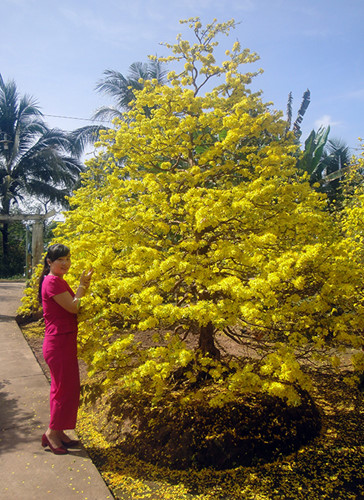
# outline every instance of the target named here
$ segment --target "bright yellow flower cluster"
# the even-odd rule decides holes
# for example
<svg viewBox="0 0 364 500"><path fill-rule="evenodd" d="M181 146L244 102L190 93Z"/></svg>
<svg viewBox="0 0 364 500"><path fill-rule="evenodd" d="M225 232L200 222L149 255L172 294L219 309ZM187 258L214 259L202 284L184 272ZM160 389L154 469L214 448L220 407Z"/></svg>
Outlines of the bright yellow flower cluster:
<svg viewBox="0 0 364 500"><path fill-rule="evenodd" d="M122 340L122 331L172 328L197 329L210 324L216 329L240 326L264 335L265 341L292 346L287 351L279 347L277 353L267 358L259 373L248 366L226 380L231 391L266 390L298 402L287 382L306 383L291 352L309 343L323 345L328 341L361 346L364 321L362 294L362 245L349 245L330 215L324 209L325 201L296 170L297 146L291 136L285 136L285 121L256 95L245 88L253 75L239 73L240 64L257 60L255 55L235 44L227 54L230 59L217 66L213 53L218 33L228 34L234 23L219 24L215 22L203 29L198 19L189 20L198 42L192 45L179 37L176 45L167 45L174 53L168 60L183 61L183 71L170 73L170 86L150 81L139 91L126 120L115 122L115 129L104 134L100 143L104 147L98 158L90 163L81 187L70 201L72 208L58 228L56 239L71 246L74 263L73 276L78 276L83 267L92 266L95 270L91 295L84 301L80 335L83 355L95 371L105 369L107 383L119 379L138 388L152 387L159 393L175 367L186 365L191 359L184 346L171 342L163 349L157 348L141 354L139 366L125 376L125 357L132 339ZM355 210L362 211L362 194L356 206L350 209L343 225L350 240L361 243L363 225ZM224 82L203 96L199 95L201 88L213 75L226 78ZM145 114L146 106L151 110L150 117Z"/></svg>

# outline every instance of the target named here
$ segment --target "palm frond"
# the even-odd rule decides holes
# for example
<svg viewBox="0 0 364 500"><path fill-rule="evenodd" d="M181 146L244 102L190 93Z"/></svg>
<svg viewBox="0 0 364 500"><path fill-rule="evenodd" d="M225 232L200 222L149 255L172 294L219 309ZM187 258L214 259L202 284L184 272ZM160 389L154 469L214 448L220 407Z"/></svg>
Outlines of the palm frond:
<svg viewBox="0 0 364 500"><path fill-rule="evenodd" d="M104 92L113 96L117 96L119 91L124 88L128 84L127 80L120 72L112 70L105 70L103 74L106 76L98 82L95 89L98 91Z"/></svg>
<svg viewBox="0 0 364 500"><path fill-rule="evenodd" d="M28 183L27 188L27 192L32 195L44 200L48 200L62 205L67 206L66 196L68 196L72 193L66 189L60 189L48 183L39 180L31 179Z"/></svg>
<svg viewBox="0 0 364 500"><path fill-rule="evenodd" d="M161 84L165 84L166 82L168 71L164 64L159 61L160 60L154 59L149 62L148 67L148 73L149 79L155 79Z"/></svg>
<svg viewBox="0 0 364 500"><path fill-rule="evenodd" d="M104 106L97 109L92 117L93 120L100 120L109 122L111 125L113 118L118 118L123 119L124 112L119 109L120 108L109 106ZM105 129L107 127L100 127L101 129Z"/></svg>
<svg viewBox="0 0 364 500"><path fill-rule="evenodd" d="M139 79L148 80L150 77L149 67L147 63L137 62L133 62L129 67L128 79L129 81L131 80L137 82Z"/></svg>
<svg viewBox="0 0 364 500"><path fill-rule="evenodd" d="M42 117L43 115L39 107L38 103L32 96L24 95L19 102L18 109L18 113L22 120L30 120L32 123L38 117Z"/></svg>
<svg viewBox="0 0 364 500"><path fill-rule="evenodd" d="M162 63L153 60L147 63L135 62L130 65L127 78L119 72L114 70L104 70L104 78L99 81L96 86L96 90L104 93L112 97L115 103L115 107L103 107L96 111L93 118L104 119L111 119L117 117L122 117L122 112L129 109L129 105L135 98L134 91L143 89L143 81L157 79L159 83L165 84L167 72L163 67Z"/></svg>
<svg viewBox="0 0 364 500"><path fill-rule="evenodd" d="M91 125L89 126L81 127L69 133L72 146L71 153L78 158L79 158L85 149L86 146L94 144L98 139L101 131L107 129L107 127L99 125Z"/></svg>

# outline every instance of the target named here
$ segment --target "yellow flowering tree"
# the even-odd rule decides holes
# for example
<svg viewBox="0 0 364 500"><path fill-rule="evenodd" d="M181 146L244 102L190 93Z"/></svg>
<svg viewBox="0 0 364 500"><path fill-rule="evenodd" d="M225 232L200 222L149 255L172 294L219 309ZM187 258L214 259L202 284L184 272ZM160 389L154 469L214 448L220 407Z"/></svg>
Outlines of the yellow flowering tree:
<svg viewBox="0 0 364 500"><path fill-rule="evenodd" d="M363 315L364 299L363 287L364 245L364 187L363 183L364 163L364 146L361 141L361 147L362 151L359 157L353 156L350 167L347 171L343 186L344 203L343 208L339 215L339 221L342 232L342 237L338 244L337 250L338 254L344 255L350 271L351 294L350 299L340 312L347 311L350 307L353 300L355 301L352 307L356 320L351 329L351 333L355 335L355 340L350 343L356 347L361 347L360 351L356 350L353 355L351 360L356 373L360 375L361 387L363 387L364 371L364 355L363 328L361 319Z"/></svg>
<svg viewBox="0 0 364 500"><path fill-rule="evenodd" d="M197 356L180 338L188 334L197 336L199 367L208 371L211 379L224 386L224 401L239 392L265 390L298 403L299 399L291 384L305 385L305 380L293 351L314 344L321 346L329 339L341 343L358 343L358 333L363 321L363 313L355 314L352 277L358 278L357 267L350 268L344 254L338 258L336 251L338 235L330 215L323 210L324 198L313 190L305 176L299 176L296 166L297 145L292 134L285 135L286 122L262 100L260 93L252 93L247 87L257 72L241 73L240 66L257 61L257 55L235 43L223 62L217 63L215 56L218 35L227 34L235 25L234 21L203 26L197 18L186 21L194 33L195 44L178 37L176 44L166 44L173 54L161 59L180 68L170 72L168 86L147 80L123 120L115 121L115 128L102 136L100 157L90 162L81 187L71 200L72 209L57 230L57 238L71 247L74 260L73 275L77 276L86 264L95 268L91 295L84 302L80 333L82 353L94 372L104 372L104 385L120 383L157 394L163 393L178 367L184 369L192 381L197 376L191 367ZM255 363L219 363L220 353L214 341L217 330L238 337L242 333L272 349L257 368ZM164 344L158 343L147 351L138 348L131 333L145 331L169 331ZM219 392L210 400L219 405L222 396ZM212 88L214 78L219 84Z"/></svg>

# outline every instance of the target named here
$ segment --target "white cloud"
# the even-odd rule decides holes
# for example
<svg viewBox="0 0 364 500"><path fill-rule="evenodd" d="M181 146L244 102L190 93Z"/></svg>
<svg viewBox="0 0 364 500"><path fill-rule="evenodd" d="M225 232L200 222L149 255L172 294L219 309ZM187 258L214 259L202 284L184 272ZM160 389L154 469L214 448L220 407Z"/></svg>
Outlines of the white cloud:
<svg viewBox="0 0 364 500"><path fill-rule="evenodd" d="M362 89L355 90L347 93L346 96L346 97L350 99L363 100L364 98L364 88L360 88Z"/></svg>
<svg viewBox="0 0 364 500"><path fill-rule="evenodd" d="M317 119L314 123L315 129L317 129L322 126L324 127L331 126L329 127L341 125L339 124L341 123L337 121L333 121L331 116L329 115L323 115L323 116Z"/></svg>

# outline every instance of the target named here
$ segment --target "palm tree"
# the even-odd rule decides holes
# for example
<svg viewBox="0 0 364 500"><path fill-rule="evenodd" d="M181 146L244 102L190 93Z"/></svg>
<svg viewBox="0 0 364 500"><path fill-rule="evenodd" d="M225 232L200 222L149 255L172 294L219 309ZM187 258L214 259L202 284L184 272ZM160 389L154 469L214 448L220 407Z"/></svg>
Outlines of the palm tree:
<svg viewBox="0 0 364 500"><path fill-rule="evenodd" d="M96 90L111 97L114 102L114 106L103 106L96 110L92 118L94 121L107 121L111 122L114 118L124 119L124 113L130 109L130 105L135 99L135 91L142 90L144 86L144 81L155 79L161 84L165 84L166 80L167 72L159 61L152 59L149 63L136 62L132 63L129 68L129 72L126 77L118 71L112 70L104 70L104 77L96 84ZM73 139L82 151L86 144L94 143L97 139L101 130L108 129L104 126L93 125L80 128L73 132ZM146 109L146 114L150 115L150 109Z"/></svg>
<svg viewBox="0 0 364 500"><path fill-rule="evenodd" d="M34 98L27 95L20 97L14 80L5 83L0 73L0 213L5 216L10 214L12 205L16 205L27 195L41 199L46 199L66 205L66 196L70 194L78 179L83 167L75 155L75 149L70 135L58 129L49 129L43 120L41 112ZM8 258L8 224L7 220L2 226L3 259L5 264Z"/></svg>
<svg viewBox="0 0 364 500"><path fill-rule="evenodd" d="M107 94L113 98L115 102L115 107L109 107L105 106L98 109L94 115L94 119L112 119L116 117L123 118L123 111L127 111L135 97L135 91L142 90L144 86L144 81L155 79L160 83L164 85L166 77L166 72L162 67L160 61L150 61L149 63L135 62L130 65L128 76L125 78L120 72L112 70L104 70L105 77L99 81L96 87L97 91Z"/></svg>

